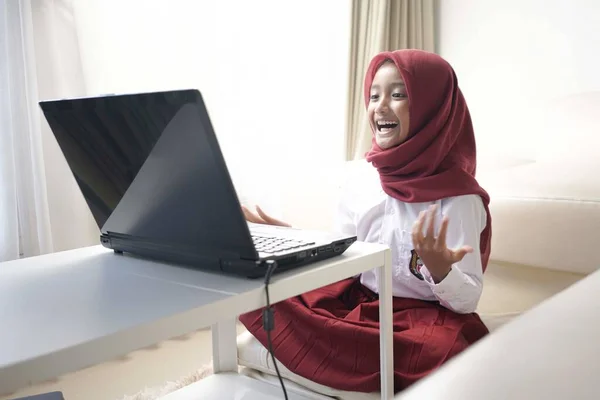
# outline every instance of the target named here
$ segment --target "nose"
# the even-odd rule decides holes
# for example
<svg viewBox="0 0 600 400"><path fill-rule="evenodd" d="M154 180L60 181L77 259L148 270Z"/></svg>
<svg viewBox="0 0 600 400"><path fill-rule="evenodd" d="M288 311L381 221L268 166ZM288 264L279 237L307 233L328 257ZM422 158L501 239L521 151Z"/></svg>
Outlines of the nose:
<svg viewBox="0 0 600 400"><path fill-rule="evenodd" d="M375 110L377 114L378 113L381 114L387 112L389 108L388 99L387 101L387 96L381 96L380 101L379 101Z"/></svg>

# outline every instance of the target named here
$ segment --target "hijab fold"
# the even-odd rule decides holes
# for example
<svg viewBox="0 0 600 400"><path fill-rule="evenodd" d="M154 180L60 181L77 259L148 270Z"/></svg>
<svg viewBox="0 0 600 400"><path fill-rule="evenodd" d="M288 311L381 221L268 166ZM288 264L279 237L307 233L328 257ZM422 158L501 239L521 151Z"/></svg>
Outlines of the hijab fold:
<svg viewBox="0 0 600 400"><path fill-rule="evenodd" d="M366 159L379 171L382 188L390 196L407 203L431 202L450 197L473 194L481 196L487 215L487 224L480 237L480 248L483 270L487 268L491 247L491 217L489 209L489 195L478 183L475 178L476 168L476 147L473 127L467 104L459 87L455 73L451 66L437 54L412 49L381 53L374 57L368 68L364 84L364 99L368 107L372 82L378 69L385 61L390 60L395 64L405 82L409 104L410 125L407 140L399 145L389 149L380 149L373 137L371 150L367 154Z"/></svg>

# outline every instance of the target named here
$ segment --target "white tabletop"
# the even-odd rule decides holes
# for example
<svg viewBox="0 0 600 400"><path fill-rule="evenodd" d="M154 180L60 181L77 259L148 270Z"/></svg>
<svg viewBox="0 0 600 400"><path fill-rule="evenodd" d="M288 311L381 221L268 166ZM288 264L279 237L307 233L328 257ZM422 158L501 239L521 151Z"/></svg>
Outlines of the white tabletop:
<svg viewBox="0 0 600 400"><path fill-rule="evenodd" d="M600 387L598 380L600 373L600 270L555 296L501 328L459 356L428 378L423 380L396 398L403 400L439 399L450 400L559 400L568 399L585 400L600 399Z"/></svg>
<svg viewBox="0 0 600 400"><path fill-rule="evenodd" d="M0 374L0 388L4 391L15 390L31 382L38 382L114 358L140 348L211 325L221 320L263 307L265 303L263 279L253 280L185 268L117 254L98 246L71 251L19 260L0 264ZM273 278L270 293L272 303L297 295L335 281L365 271L365 265L383 266L386 248L376 244L355 243L345 254L330 260L278 274Z"/></svg>

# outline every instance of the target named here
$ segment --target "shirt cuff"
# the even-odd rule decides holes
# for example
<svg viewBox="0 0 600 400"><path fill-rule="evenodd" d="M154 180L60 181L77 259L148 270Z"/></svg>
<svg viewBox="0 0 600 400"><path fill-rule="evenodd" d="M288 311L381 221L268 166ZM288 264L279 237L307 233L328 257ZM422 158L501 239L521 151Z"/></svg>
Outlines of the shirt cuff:
<svg viewBox="0 0 600 400"><path fill-rule="evenodd" d="M453 265L450 271L442 281L436 284L430 274L428 269L424 275L424 280L428 283L435 295L442 297L449 294L456 293L464 282L462 275L462 273L456 265Z"/></svg>

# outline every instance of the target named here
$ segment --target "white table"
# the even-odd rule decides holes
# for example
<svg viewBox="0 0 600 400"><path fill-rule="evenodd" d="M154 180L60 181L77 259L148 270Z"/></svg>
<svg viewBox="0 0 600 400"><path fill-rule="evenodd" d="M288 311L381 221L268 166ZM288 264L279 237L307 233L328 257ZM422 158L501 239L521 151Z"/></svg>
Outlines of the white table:
<svg viewBox="0 0 600 400"><path fill-rule="evenodd" d="M395 398L402 400L483 400L561 400L565 399L588 400L600 400L600 386L598 382L600 371L600 270L575 284L504 326L451 361L437 372L416 384L410 389Z"/></svg>
<svg viewBox="0 0 600 400"><path fill-rule="evenodd" d="M257 398L281 398L281 392L272 393L273 388L237 374L236 321L238 315L266 306L263 279L253 280L179 267L114 253L98 246L0 264L0 392L9 392L25 386L115 358L141 348L209 326L213 332L213 357L215 376L204 380L209 384L221 379L227 379L227 389L237 387L246 392L251 389ZM272 304L374 268L379 268L382 278L379 283L381 332L382 399L391 399L393 395L391 260L389 249L383 245L356 243L341 257L274 275L269 289ZM216 398L228 398L220 391Z"/></svg>

